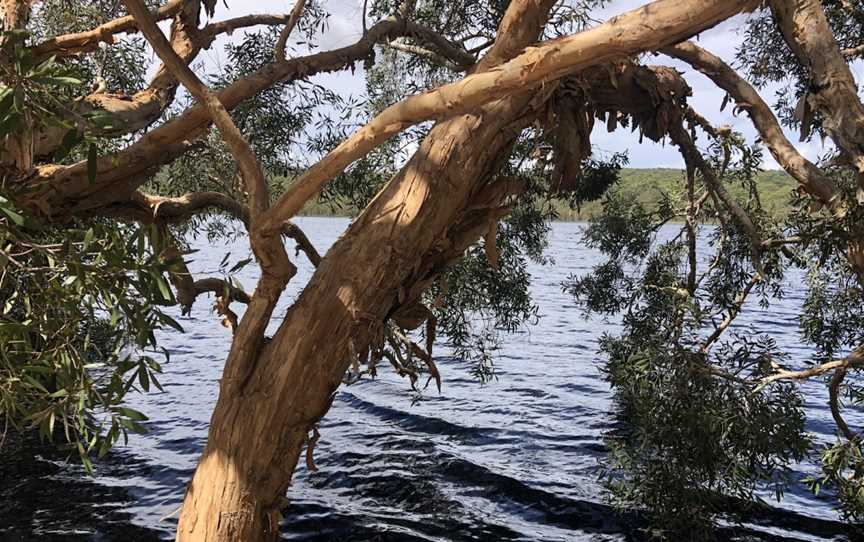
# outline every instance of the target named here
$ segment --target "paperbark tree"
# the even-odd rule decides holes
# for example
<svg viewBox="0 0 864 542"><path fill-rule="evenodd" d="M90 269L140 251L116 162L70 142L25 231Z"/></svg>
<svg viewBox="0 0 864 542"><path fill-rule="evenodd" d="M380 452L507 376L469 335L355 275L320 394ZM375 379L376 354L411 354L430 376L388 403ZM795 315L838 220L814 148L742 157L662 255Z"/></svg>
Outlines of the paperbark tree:
<svg viewBox="0 0 864 542"><path fill-rule="evenodd" d="M319 3L299 1L289 15L246 15L201 26L202 12L213 16L214 1L175 0L153 10L139 0L124 0L129 13L81 31L26 40L15 30L26 28L32 8L27 1L4 1L4 152L1 156L10 221L21 212L57 227L96 216L148 225L148 270L140 291L158 289L166 302L177 302L188 312L200 293L216 293L218 311L233 334L205 449L185 496L177 532L177 540L276 540L283 501L304 445L314 446L315 429L347 372L386 359L414 381L419 370L400 355L421 359L422 369L441 383L431 350L435 324L425 303L433 291L445 297L440 279L482 239L490 267L499 268L498 225L517 205L535 206L531 196L558 197L577 205L604 195L617 168L591 162L590 133L597 118L611 130L626 122L654 141L668 137L680 148L688 166L687 199L688 268L684 299L697 296L695 228L711 209L725 232L743 232L752 279L732 286L734 302L717 304L727 315L696 350L706 360L753 290L776 275L778 252L792 244L770 238L761 209L739 201L724 187L732 148L742 148L686 106L690 88L675 70L637 65L639 53L658 51L680 58L709 76L748 112L773 157L831 217L845 220L830 239L845 250L846 261L864 277L860 232L848 225L859 209L828 172L803 158L786 138L772 110L749 84L719 59L685 40L739 13L760 8L758 0L660 0L583 31L545 40L553 11L564 8L552 0L514 0L491 21L472 22L471 5L462 6L457 30L435 27L433 2L374 3L379 18L353 45L298 57L285 52L292 31L315 35ZM271 176L286 164L284 142L258 131L258 122L276 125L255 99L275 89L274 101L311 76L368 61L385 46L433 70L451 70L449 84L424 86L394 103L383 104L352 134L338 134L317 148L320 159L297 173L277 198ZM854 113L862 107L845 60L856 55L838 46L818 2L771 3L781 34L819 82L807 99L847 161L860 171L861 144ZM413 155L385 183L323 258L290 219L306 204L407 129L435 120ZM214 208L244 224L261 276L251 295L222 278L191 278L171 226ZM94 74L92 92L50 107L44 85L71 85L65 65L87 72L86 55L126 46L119 33L140 32L163 63L152 80L136 92L108 91L104 74ZM230 81L201 77L189 66L219 35L257 25L280 27L268 52ZM830 406L847 441L859 442L841 416L836 394L848 371L861 364L857 353L806 371L777 370L748 380L706 363L706 375L752 389L833 372ZM271 338L264 335L281 294L295 272L282 238L291 237L317 268ZM198 151L225 157L226 168L193 161L191 194L145 193ZM140 344L153 346L152 329L166 319L146 296L143 307L121 313ZM4 249L5 258L25 273L30 253L53 260L70 252L38 243L12 227L17 254ZM115 413L106 443L116 440L120 426L135 429L136 414L121 409L122 392L108 406ZM49 404L38 422L51 430L63 396L48 388L38 399ZM727 155L706 159L693 137L697 126L709 133ZM770 458L800 444L779 436L775 447L753 451ZM686 311L677 305L667 326L679 340ZM402 333L427 323L427 349ZM181 84L196 102L181 110L173 106ZM100 433L82 422L80 434L97 443ZM148 382L159 370L142 365L136 377ZM204 190L212 166L221 191ZM112 283L100 295L114 298L125 286ZM543 133L536 143L526 148L526 132ZM90 378L82 361L75 386ZM247 305L240 318L229 308L232 302ZM171 18L169 37L155 23ZM78 161L60 158L61 150L77 152ZM100 147L106 139L123 139L126 144ZM93 233L84 233L80 246L86 251ZM584 294L592 289L579 282L573 292ZM647 225L633 235L649 236L654 230ZM253 55L260 39L238 55ZM169 278L177 294L167 291L163 274ZM509 164L512 153L522 156L518 165ZM697 174L705 189L697 196ZM759 471L753 481L771 477Z"/></svg>

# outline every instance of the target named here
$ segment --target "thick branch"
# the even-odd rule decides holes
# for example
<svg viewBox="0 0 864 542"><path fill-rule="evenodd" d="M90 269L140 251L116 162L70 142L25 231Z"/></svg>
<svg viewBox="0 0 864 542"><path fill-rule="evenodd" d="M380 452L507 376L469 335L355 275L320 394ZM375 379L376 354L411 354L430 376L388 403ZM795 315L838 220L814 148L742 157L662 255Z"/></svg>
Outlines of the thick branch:
<svg viewBox="0 0 864 542"><path fill-rule="evenodd" d="M661 0L643 8L627 13L591 30L529 49L517 58L493 70L475 74L441 89L410 98L389 108L294 183L267 216L265 228L274 232L330 179L352 162L406 126L433 118L454 116L489 101L597 63L678 42L741 11L756 8L758 0L726 0L696 1ZM167 153L165 146L199 136L207 126L207 113L194 107L178 118L153 131L117 156L97 159L97 183L89 183L86 162L67 167L45 166L39 169L36 182L47 181L53 192L37 192L28 198L38 208L68 207L69 200L82 202L72 212L124 200L154 166L170 161L179 149ZM219 94L220 100L227 109L280 80L307 76L315 72L344 66L346 62L367 55L375 43L384 37L404 30L404 24L395 19L376 24L357 44L339 50L268 65L255 74L230 86ZM504 53L493 47L480 64L493 61Z"/></svg>
<svg viewBox="0 0 864 542"><path fill-rule="evenodd" d="M227 195L217 192L201 192L189 193L176 197L166 197L137 192L127 202L119 203L109 206L100 211L103 216L110 216L125 217L143 223L150 223L156 221L171 223L185 220L202 211L210 209L219 209L248 224L248 209L241 203Z"/></svg>
<svg viewBox="0 0 864 542"><path fill-rule="evenodd" d="M769 0L774 17L786 41L801 63L810 70L811 80L806 99L813 108L823 115L823 125L837 146L849 159L859 173L859 186L864 187L864 105L859 98L856 84L851 71L839 48L823 10L821 0Z"/></svg>
<svg viewBox="0 0 864 542"><path fill-rule="evenodd" d="M40 43L33 47L33 53L38 58L43 58L50 55L65 56L95 50L101 41L112 45L115 41L115 35L121 33L135 31L137 27L134 17L129 15L105 23L89 31L56 36ZM152 13L152 18L158 21L171 18L181 10L184 0L171 0Z"/></svg>
<svg viewBox="0 0 864 542"><path fill-rule="evenodd" d="M209 124L209 117L205 107L199 105L191 108L181 115L159 126L116 155L100 157L97 162L97 180L94 184L88 180L86 160L71 166L43 166L38 169L39 178L33 182L42 189L21 199L25 203L29 200L34 209L62 217L70 213L81 212L108 204L127 200L138 186L143 183L154 168L172 160L187 151L188 143L204 134ZM226 108L231 109L247 99L278 82L302 79L318 73L338 70L371 53L375 44L404 32L404 24L394 20L386 20L370 28L366 36L354 44L334 50L269 64L247 78L237 81L219 93L219 99Z"/></svg>
<svg viewBox="0 0 864 542"><path fill-rule="evenodd" d="M278 230L282 221L291 217L330 180L343 171L349 165L406 127L435 117L451 117L470 111L478 106L531 86L550 81L598 63L679 42L743 10L755 8L760 2L732 0L699 1L659 0L653 3L615 18L591 30L529 48L516 58L491 70L473 74L459 81L422 94L410 97L385 109L368 124L356 132L296 180L267 214L262 226L269 230Z"/></svg>
<svg viewBox="0 0 864 542"><path fill-rule="evenodd" d="M227 111L213 92L199 80L183 59L179 57L152 18L141 0L125 0L128 9L135 19L139 27L167 68L189 91L198 102L205 104L210 115L236 160L250 196L253 223L257 214L268 208L268 190L264 174L250 146L234 123Z"/></svg>
<svg viewBox="0 0 864 542"><path fill-rule="evenodd" d="M835 186L820 169L801 155L785 136L774 114L754 88L718 57L690 42L684 42L660 50L665 54L682 60L711 79L719 87L724 90L736 101L740 108L746 110L763 141L779 164L812 195L827 205L831 205L837 193Z"/></svg>

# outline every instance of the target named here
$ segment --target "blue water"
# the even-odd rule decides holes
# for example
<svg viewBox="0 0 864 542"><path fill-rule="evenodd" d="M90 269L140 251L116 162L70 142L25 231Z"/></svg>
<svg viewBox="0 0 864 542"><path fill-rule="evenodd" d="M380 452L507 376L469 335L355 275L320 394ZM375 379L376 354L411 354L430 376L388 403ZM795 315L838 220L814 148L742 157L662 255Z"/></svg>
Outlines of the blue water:
<svg viewBox="0 0 864 542"><path fill-rule="evenodd" d="M602 438L615 424L609 387L600 376L596 347L600 333L617 329L614 322L584 319L579 308L561 290L561 282L570 274L588 272L600 256L580 243L580 223L555 223L552 228L549 252L556 264L532 267L534 298L540 308L540 324L506 337L495 362L498 379L481 386L469 373L469 364L446 355L446 347L438 345L439 365L444 379L442 393L428 391L422 401L413 405L408 383L382 366L378 379L341 388L323 424L315 455L319 472L310 474L301 463L290 492L283 533L288 540L504 540L582 541L639 540L639 517L618 514L604 503L597 466L604 453ZM201 298L190 316L181 320L187 334L165 333L159 338L172 355L161 380L166 391L132 398L133 405L150 416L147 435L133 435L98 465L93 479L59 453L30 439L11 437L0 451L0 529L0 540L154 540L171 538L184 489L202 449L231 335L210 310L211 300ZM826 497L816 498L800 487L789 490L784 501L754 515L747 529L733 535L742 540L850 540ZM800 364L812 353L799 342L796 315L802 300L799 277L792 277L786 298L769 309L744 313L737 327L771 334ZM214 275L227 248L234 262L249 256L245 242L210 248L204 239L195 242L192 273ZM809 427L820 441L832 441L833 429L822 384L807 384ZM348 225L345 219L308 217L297 220L322 253ZM311 275L312 269L306 260L297 257L299 270L274 314L282 314ZM255 285L252 267L239 276L249 291ZM816 471L812 463L799 465L799 477ZM660 236L674 232L671 225Z"/></svg>

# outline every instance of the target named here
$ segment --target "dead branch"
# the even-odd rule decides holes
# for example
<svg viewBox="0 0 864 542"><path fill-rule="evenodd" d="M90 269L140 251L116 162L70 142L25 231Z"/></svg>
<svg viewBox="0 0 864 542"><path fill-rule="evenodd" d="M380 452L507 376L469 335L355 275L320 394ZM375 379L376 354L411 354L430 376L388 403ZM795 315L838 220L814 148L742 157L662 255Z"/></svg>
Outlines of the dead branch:
<svg viewBox="0 0 864 542"><path fill-rule="evenodd" d="M317 423L310 428L311 434L310 436L307 431L305 461L308 470L315 473L318 469L314 462L314 450L317 443L320 438L320 434Z"/></svg>
<svg viewBox="0 0 864 542"><path fill-rule="evenodd" d="M425 387L427 387L433 378L440 394L441 391L441 376L432 356L418 345L412 341L396 327L390 325L390 332L405 345L409 353L417 356L424 362L430 375Z"/></svg>
<svg viewBox="0 0 864 542"><path fill-rule="evenodd" d="M468 65L460 65L455 63L451 60L436 52L420 46L397 40L386 44L393 49L424 58L436 65L443 67L455 72L464 71L470 67L473 63Z"/></svg>
<svg viewBox="0 0 864 542"><path fill-rule="evenodd" d="M303 251L313 266L317 268L323 258L302 230L297 225L292 222L286 222L283 226L283 234L295 241L297 246L296 252Z"/></svg>
<svg viewBox="0 0 864 542"><path fill-rule="evenodd" d="M212 293L219 297L226 297L232 301L247 304L251 303L251 296L240 288L222 279L216 278L204 278L195 281L193 286L195 295L198 296L207 293Z"/></svg>
<svg viewBox="0 0 864 542"><path fill-rule="evenodd" d="M469 69L476 61L475 56L467 51L462 46L451 41L442 35L425 26L410 21L406 23L406 29L408 36L417 40L421 43L428 45L434 51L442 57L448 60L463 70Z"/></svg>
<svg viewBox="0 0 864 542"><path fill-rule="evenodd" d="M814 164L802 156L785 136L774 114L755 89L720 58L690 42L685 42L664 48L660 51L685 62L708 77L719 87L727 92L737 103L739 107L747 112L760 136L777 162L811 194L826 205L832 205L836 203L837 190L832 181ZM702 126L709 125L706 121Z"/></svg>

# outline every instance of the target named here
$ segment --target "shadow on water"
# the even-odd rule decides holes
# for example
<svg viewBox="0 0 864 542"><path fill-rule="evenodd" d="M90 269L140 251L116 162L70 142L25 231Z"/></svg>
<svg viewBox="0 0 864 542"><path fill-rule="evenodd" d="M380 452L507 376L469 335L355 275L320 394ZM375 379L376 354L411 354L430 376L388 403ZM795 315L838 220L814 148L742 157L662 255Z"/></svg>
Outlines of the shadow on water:
<svg viewBox="0 0 864 542"><path fill-rule="evenodd" d="M0 457L0 542L38 541L69 541L158 540L160 535L158 531L136 525L133 521L133 515L125 509L135 500L125 488L106 485L98 480L87 475L83 468L67 460L68 455L51 445L42 443L35 437L10 433L6 437ZM101 474L117 471L142 474L149 467L117 453L112 453L96 466Z"/></svg>

